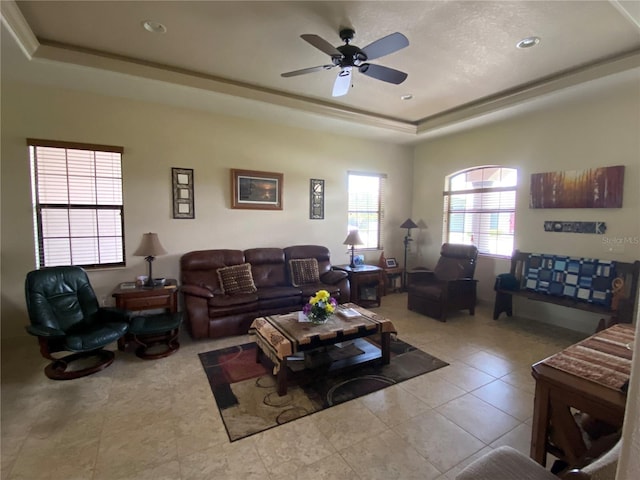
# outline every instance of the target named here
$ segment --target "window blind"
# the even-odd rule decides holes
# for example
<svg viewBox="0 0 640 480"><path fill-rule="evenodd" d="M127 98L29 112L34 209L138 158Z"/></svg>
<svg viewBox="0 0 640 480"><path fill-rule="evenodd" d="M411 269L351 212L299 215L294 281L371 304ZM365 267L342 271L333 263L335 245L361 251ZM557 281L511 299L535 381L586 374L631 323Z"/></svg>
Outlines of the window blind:
<svg viewBox="0 0 640 480"><path fill-rule="evenodd" d="M481 167L452 175L448 182L449 190L444 192L444 208L443 237L450 243L475 244L481 253L505 256L511 256L514 245L517 174L515 169L499 167Z"/></svg>
<svg viewBox="0 0 640 480"><path fill-rule="evenodd" d="M377 173L348 172L348 230L357 229L364 244L358 248L382 249L384 210L384 186L386 175Z"/></svg>
<svg viewBox="0 0 640 480"><path fill-rule="evenodd" d="M122 174L121 156L124 150L117 147L28 139L31 165L37 267L64 265L76 265L89 268L124 265Z"/></svg>

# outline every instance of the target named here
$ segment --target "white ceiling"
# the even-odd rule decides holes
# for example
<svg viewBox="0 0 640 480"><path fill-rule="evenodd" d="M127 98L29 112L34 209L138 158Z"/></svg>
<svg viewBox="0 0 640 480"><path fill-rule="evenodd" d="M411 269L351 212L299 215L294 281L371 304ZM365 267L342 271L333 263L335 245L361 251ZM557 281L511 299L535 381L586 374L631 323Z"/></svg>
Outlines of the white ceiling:
<svg viewBox="0 0 640 480"><path fill-rule="evenodd" d="M519 103L579 83L640 67L640 1L387 1L325 2L303 1L212 2L202 1L1 1L3 25L2 76L10 65L9 79L31 78L116 95L149 98L154 95L165 102L202 108L208 105L238 114L286 120L303 116L310 126L361 129L394 136L397 141L411 141L435 129ZM353 27L357 33L352 43L361 47L398 30L409 39L409 47L370 62L407 72L409 78L400 85L389 84L355 72L349 94L333 99L331 91L337 68L289 78L280 77L280 73L330 63L329 57L300 38L303 33L317 34L335 46L343 44L337 33L341 27ZM516 42L533 34L541 38L539 45L529 49L516 49ZM166 34L150 33L141 26L146 19L166 25ZM404 94L412 94L413 100L401 100Z"/></svg>

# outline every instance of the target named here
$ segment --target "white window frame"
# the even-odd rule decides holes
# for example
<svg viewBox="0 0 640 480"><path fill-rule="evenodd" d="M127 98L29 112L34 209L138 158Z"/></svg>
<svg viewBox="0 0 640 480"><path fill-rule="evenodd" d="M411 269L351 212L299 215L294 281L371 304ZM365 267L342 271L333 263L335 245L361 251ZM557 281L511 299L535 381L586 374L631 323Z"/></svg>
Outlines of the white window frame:
<svg viewBox="0 0 640 480"><path fill-rule="evenodd" d="M444 197L443 222L443 241L451 243L473 244L478 247L479 254L502 257L511 257L515 243L515 216L518 175L517 169L498 165L489 165L470 168L452 173L446 177L446 189L443 193ZM475 180L470 183L469 178Z"/></svg>
<svg viewBox="0 0 640 480"><path fill-rule="evenodd" d="M26 139L30 155L36 264L37 268L64 265L74 265L89 269L125 266L123 193L122 188L122 147L33 139Z"/></svg>
<svg viewBox="0 0 640 480"><path fill-rule="evenodd" d="M364 244L356 247L360 250L383 250L384 202L384 191L386 174L379 173L348 171L348 220L347 233L352 230L357 230Z"/></svg>

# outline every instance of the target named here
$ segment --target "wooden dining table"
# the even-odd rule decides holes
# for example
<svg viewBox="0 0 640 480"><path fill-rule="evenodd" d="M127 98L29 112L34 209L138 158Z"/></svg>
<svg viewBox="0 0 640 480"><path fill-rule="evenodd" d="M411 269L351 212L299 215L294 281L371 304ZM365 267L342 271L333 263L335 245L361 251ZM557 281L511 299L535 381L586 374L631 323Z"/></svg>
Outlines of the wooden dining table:
<svg viewBox="0 0 640 480"><path fill-rule="evenodd" d="M532 375L536 381L530 457L544 467L548 452L572 466L580 466L589 455L589 445L585 442L580 425L576 420L576 413L586 414L615 428L621 428L623 421L634 346L634 326L629 324L616 324L533 365Z"/></svg>

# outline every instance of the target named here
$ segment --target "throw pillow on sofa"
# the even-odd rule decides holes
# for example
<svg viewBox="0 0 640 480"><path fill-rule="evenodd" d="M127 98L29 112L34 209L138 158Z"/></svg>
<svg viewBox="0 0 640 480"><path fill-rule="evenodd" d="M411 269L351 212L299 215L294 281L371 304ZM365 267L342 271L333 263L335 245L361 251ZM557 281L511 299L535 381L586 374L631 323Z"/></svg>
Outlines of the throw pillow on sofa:
<svg viewBox="0 0 640 480"><path fill-rule="evenodd" d="M217 269L217 273L220 283L222 289L225 294L242 293L253 293L257 291L252 276L251 265L248 263L241 264Z"/></svg>
<svg viewBox="0 0 640 480"><path fill-rule="evenodd" d="M291 280L292 285L298 287L304 285L318 283L320 282L319 271L317 259L313 258L306 259L293 259L289 260Z"/></svg>

